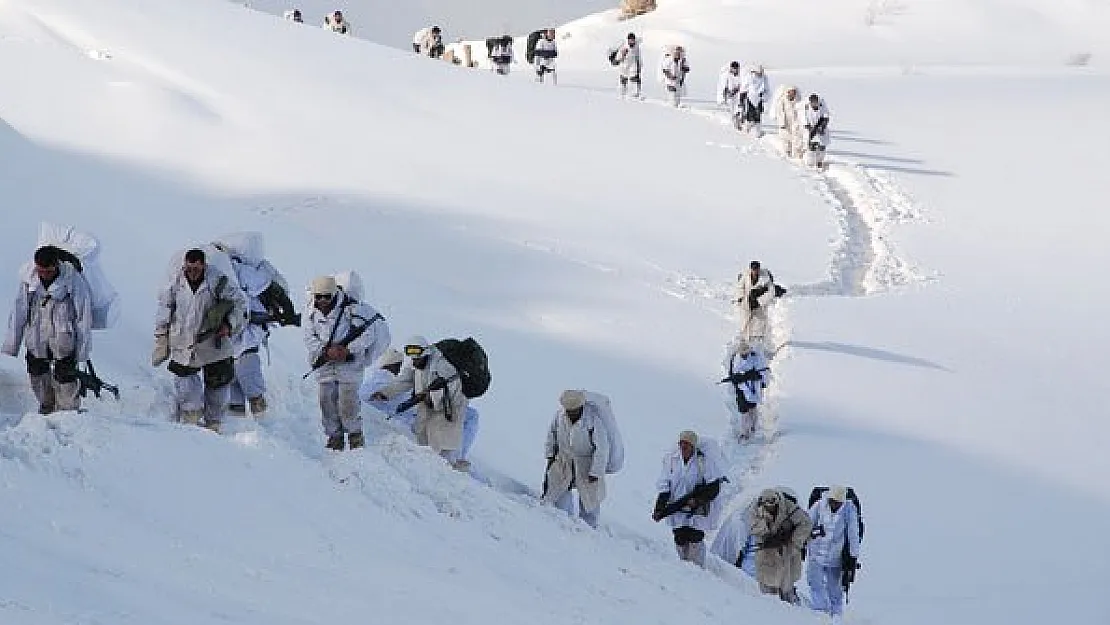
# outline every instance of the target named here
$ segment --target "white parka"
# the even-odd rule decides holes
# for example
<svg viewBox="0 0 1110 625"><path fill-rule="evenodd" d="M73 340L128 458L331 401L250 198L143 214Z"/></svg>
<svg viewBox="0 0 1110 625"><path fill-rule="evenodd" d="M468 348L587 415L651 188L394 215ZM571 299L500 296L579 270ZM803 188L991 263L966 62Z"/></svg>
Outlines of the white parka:
<svg viewBox="0 0 1110 625"><path fill-rule="evenodd" d="M680 88L684 83L686 75L690 70L685 55L680 57L669 55L665 55L661 61L660 71L664 86L668 88Z"/></svg>
<svg viewBox="0 0 1110 625"><path fill-rule="evenodd" d="M312 308L304 327L304 337L309 365L313 365L319 355L323 353L328 344L338 344L348 336L352 329L369 324L366 330L357 338L346 345L351 357L346 362L329 361L315 371L317 382L361 383L366 367L375 361L389 347L389 331L385 320L373 307L352 299L341 290L336 293L337 301L327 316L316 307Z"/></svg>
<svg viewBox="0 0 1110 625"><path fill-rule="evenodd" d="M759 379L731 384L733 394L741 392L748 403L759 405L762 401L764 388L769 380L769 373L765 370L768 366L767 361L761 350L751 350L746 357L738 352L733 353L729 360L729 376L740 373L755 371L759 372Z"/></svg>
<svg viewBox="0 0 1110 625"><path fill-rule="evenodd" d="M804 126L804 136L807 142L810 140L810 129L816 127L822 118L829 119L829 112L823 99L821 99L816 110L806 101L802 102L799 116L801 124ZM814 139L820 142L822 146L827 147L829 143L828 121L826 121L824 131L815 134Z"/></svg>
<svg viewBox="0 0 1110 625"><path fill-rule="evenodd" d="M630 46L626 41L618 50L616 58L621 76L625 78L639 77L642 73L642 58L639 44Z"/></svg>
<svg viewBox="0 0 1110 625"><path fill-rule="evenodd" d="M217 294L217 287L223 274L212 264L208 263L200 284L194 292L181 270L176 271L171 281L159 292L155 321L155 336L168 334L170 360L189 367L198 368L235 356L234 344L243 330L246 322L247 300L243 291L235 287L235 280L225 278L225 283ZM232 310L225 318L231 330L230 337L224 340L214 336L198 343L196 339L207 311L220 299L232 302Z"/></svg>
<svg viewBox="0 0 1110 625"><path fill-rule="evenodd" d="M579 419L573 424L562 408L557 412L549 428L545 442L545 456L550 460L546 475L546 488L543 499L547 503L554 503L572 487L577 489L583 506L587 511L594 512L598 510L606 495L605 476L609 458L609 438L604 422L594 404L587 402ZM587 477L597 477L592 483Z"/></svg>
<svg viewBox="0 0 1110 625"><path fill-rule="evenodd" d="M423 431L427 438L426 444L438 452L461 449L463 428L468 400L462 391L462 383L455 368L433 344L427 348L429 353L427 365L422 370L408 366L404 367L397 378L380 392L388 398L393 398L402 393L412 392L416 394L426 393L429 386L437 377L449 381L445 389L429 392L426 400L418 403L415 430L419 438Z"/></svg>
<svg viewBox="0 0 1110 625"><path fill-rule="evenodd" d="M750 270L745 270L740 281L739 281L737 298L743 310L750 310L748 300L751 295L753 290L767 288L756 299L761 308L765 309L775 300L775 290L772 277L768 270L760 268L756 282L752 282Z"/></svg>
<svg viewBox="0 0 1110 625"><path fill-rule="evenodd" d="M847 540L850 556L859 558L860 545L858 525L858 512L854 503L849 500L844 502L836 513L832 512L826 494L810 508L808 513L814 528L822 528L818 536L811 539L807 547L807 554L810 564L833 568L840 568L843 549Z"/></svg>
<svg viewBox="0 0 1110 625"><path fill-rule="evenodd" d="M550 40L542 36L536 42L534 50L534 62L537 68L541 67L549 69L554 69L556 60L558 54L556 41L554 39Z"/></svg>
<svg viewBox="0 0 1110 625"><path fill-rule="evenodd" d="M690 493L696 486L726 477L723 470L711 456L698 449L689 461L683 460L681 448L676 447L673 451L664 456L661 473L657 483L657 492L670 494L667 504L677 501ZM720 505L719 500L715 499L710 504L708 510L698 511L680 511L667 517L668 524L673 528L689 527L706 532L710 531L717 523Z"/></svg>
<svg viewBox="0 0 1110 625"><path fill-rule="evenodd" d="M59 263L59 273L49 287L45 287L34 272L22 281L10 315L2 352L13 357L18 355L20 344L24 343L28 353L37 358L44 359L51 357L58 359L73 356L78 363L88 360L90 354L92 314L89 286L84 278L70 263L63 261Z"/></svg>
<svg viewBox="0 0 1110 625"><path fill-rule="evenodd" d="M722 104L733 101L743 90L744 82L743 77L740 72L733 74L727 65L719 76L717 88L717 103Z"/></svg>
<svg viewBox="0 0 1110 625"><path fill-rule="evenodd" d="M761 104L766 104L770 94L769 82L765 74L761 75L749 69L743 80L744 84L742 91L747 94L747 100L753 107L757 107Z"/></svg>

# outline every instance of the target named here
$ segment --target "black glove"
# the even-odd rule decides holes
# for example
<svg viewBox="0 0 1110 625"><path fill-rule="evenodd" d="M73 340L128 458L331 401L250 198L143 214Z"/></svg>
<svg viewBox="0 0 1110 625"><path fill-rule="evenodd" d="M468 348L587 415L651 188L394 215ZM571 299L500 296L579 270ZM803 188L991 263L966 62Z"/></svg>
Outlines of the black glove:
<svg viewBox="0 0 1110 625"><path fill-rule="evenodd" d="M750 310L754 311L760 307L760 305L757 299L749 297L748 301Z"/></svg>
<svg viewBox="0 0 1110 625"><path fill-rule="evenodd" d="M670 498L670 492L663 492L658 495L655 504L652 517L657 521L661 520L664 511Z"/></svg>
<svg viewBox="0 0 1110 625"><path fill-rule="evenodd" d="M860 566L858 562L858 558L852 556L848 556L845 558L844 565L846 570L851 572L851 576L854 577L854 571L860 568Z"/></svg>

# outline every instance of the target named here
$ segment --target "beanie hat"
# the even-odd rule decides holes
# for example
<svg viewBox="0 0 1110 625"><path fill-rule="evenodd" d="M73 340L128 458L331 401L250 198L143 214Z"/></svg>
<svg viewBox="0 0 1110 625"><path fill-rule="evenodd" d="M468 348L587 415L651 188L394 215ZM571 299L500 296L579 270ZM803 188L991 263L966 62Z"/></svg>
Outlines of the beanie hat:
<svg viewBox="0 0 1110 625"><path fill-rule="evenodd" d="M686 430L681 432L678 438L679 442L687 442L696 448L698 441L698 436L695 431L690 430Z"/></svg>
<svg viewBox="0 0 1110 625"><path fill-rule="evenodd" d="M325 295L334 296L338 288L334 276L329 275L325 275L314 278L311 285L312 295Z"/></svg>
<svg viewBox="0 0 1110 625"><path fill-rule="evenodd" d="M581 409L585 404L586 400L584 391L578 390L565 390L560 396L559 401L564 410L571 411Z"/></svg>
<svg viewBox="0 0 1110 625"><path fill-rule="evenodd" d="M843 486L832 486L828 492L828 499L831 501L836 501L842 503L846 500L847 494L847 489Z"/></svg>
<svg viewBox="0 0 1110 625"><path fill-rule="evenodd" d="M382 367L392 365L397 365L403 362L403 355L394 348L389 348L381 357L378 365Z"/></svg>

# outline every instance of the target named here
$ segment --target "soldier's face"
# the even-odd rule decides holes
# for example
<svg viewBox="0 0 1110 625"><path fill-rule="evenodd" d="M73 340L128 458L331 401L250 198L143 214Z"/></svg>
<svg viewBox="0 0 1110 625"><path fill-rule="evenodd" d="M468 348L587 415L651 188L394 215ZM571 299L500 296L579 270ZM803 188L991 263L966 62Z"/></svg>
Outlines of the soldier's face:
<svg viewBox="0 0 1110 625"><path fill-rule="evenodd" d="M206 263L202 261L194 263L186 261L183 268L184 275L189 281L196 282L200 281L204 276Z"/></svg>
<svg viewBox="0 0 1110 625"><path fill-rule="evenodd" d="M44 282L48 282L56 278L59 272L58 266L42 266L35 264L35 271L40 280Z"/></svg>
<svg viewBox="0 0 1110 625"><path fill-rule="evenodd" d="M834 513L838 511L843 504L842 502L830 499L829 504L830 510Z"/></svg>
<svg viewBox="0 0 1110 625"><path fill-rule="evenodd" d="M689 460L693 455L695 450L694 445L687 441L684 440L679 442L679 446L684 460Z"/></svg>

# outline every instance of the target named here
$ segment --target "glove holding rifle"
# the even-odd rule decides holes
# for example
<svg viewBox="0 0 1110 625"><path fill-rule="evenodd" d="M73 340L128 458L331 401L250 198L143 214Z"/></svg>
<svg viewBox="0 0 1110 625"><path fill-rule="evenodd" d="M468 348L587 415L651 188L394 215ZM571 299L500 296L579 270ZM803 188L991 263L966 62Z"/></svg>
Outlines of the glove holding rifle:
<svg viewBox="0 0 1110 625"><path fill-rule="evenodd" d="M689 493L675 501L668 504L667 500L671 497L669 492L660 493L657 499L652 518L657 522L678 512L684 512L692 514L708 514L708 504L719 495L721 484L728 481L726 476L721 478L695 486Z"/></svg>
<svg viewBox="0 0 1110 625"><path fill-rule="evenodd" d="M379 312L367 320L349 311L347 297L343 292L339 291L333 294L322 294L314 296L321 298L332 297L333 301L338 300L334 305L341 307L337 315L328 338L320 352L314 360L310 371L303 376L305 379L322 367L333 362L347 362L355 360L355 355L349 351L348 346L353 342L359 339L375 322L384 318ZM344 314L349 314L352 320L346 335L336 342L336 334L342 322Z"/></svg>
<svg viewBox="0 0 1110 625"><path fill-rule="evenodd" d="M432 392L441 391L447 388L448 384L451 380L440 377L436 377L427 387L424 391L418 393L414 392L410 398L398 405L395 410L395 414L399 414L403 413L422 402L429 400L429 396ZM453 420L450 411L447 411L445 417L448 421Z"/></svg>

